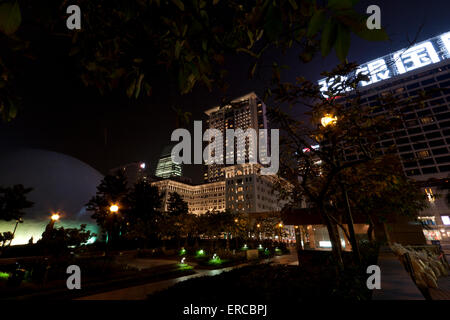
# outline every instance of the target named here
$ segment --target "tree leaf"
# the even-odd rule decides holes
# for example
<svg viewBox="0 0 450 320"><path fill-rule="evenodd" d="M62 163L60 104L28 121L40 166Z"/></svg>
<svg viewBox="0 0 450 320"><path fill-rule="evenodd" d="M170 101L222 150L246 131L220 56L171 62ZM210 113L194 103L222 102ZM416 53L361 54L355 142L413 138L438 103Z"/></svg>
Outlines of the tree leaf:
<svg viewBox="0 0 450 320"><path fill-rule="evenodd" d="M336 42L335 48L337 56L341 62L345 62L347 57L350 46L351 39L350 30L344 26L340 24L339 23L338 28Z"/></svg>
<svg viewBox="0 0 450 320"><path fill-rule="evenodd" d="M337 32L336 23L333 19L329 19L325 25L322 35L321 42L321 52L323 57L326 57L330 52L336 40Z"/></svg>
<svg viewBox="0 0 450 320"><path fill-rule="evenodd" d="M179 59L180 54L181 50L182 47L185 41L184 40L180 42L181 41L177 40L175 46L175 58L178 59Z"/></svg>
<svg viewBox="0 0 450 320"><path fill-rule="evenodd" d="M264 26L264 31L269 41L276 41L277 36L282 32L283 28L282 14L279 8L272 4L271 4L268 9L267 11L266 18Z"/></svg>
<svg viewBox="0 0 450 320"><path fill-rule="evenodd" d="M138 99L141 89L142 85L142 82L144 78L144 74L140 74L140 75L137 82L135 92L135 99Z"/></svg>
<svg viewBox="0 0 450 320"><path fill-rule="evenodd" d="M180 0L172 0L173 3L182 11L184 11L184 5L182 1Z"/></svg>
<svg viewBox="0 0 450 320"><path fill-rule="evenodd" d="M297 10L298 8L298 6L295 0L289 0L289 2L294 10Z"/></svg>
<svg viewBox="0 0 450 320"><path fill-rule="evenodd" d="M132 96L135 90L136 86L136 79L133 79L133 80L128 88L126 92L127 96L130 97Z"/></svg>
<svg viewBox="0 0 450 320"><path fill-rule="evenodd" d="M19 27L21 23L21 14L19 5L17 1L13 3L9 2L2 3L0 6L0 31L7 35L12 35Z"/></svg>
<svg viewBox="0 0 450 320"><path fill-rule="evenodd" d="M317 10L312 17L308 26L307 37L311 37L318 33L320 30L324 25L326 21L326 17L325 12L324 10Z"/></svg>

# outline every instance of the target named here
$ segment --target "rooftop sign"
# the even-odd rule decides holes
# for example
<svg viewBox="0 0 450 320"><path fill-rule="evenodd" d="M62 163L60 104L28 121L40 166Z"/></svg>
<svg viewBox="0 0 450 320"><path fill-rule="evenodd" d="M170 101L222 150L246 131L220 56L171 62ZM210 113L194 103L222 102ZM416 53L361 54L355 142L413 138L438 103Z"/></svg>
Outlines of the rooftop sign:
<svg viewBox="0 0 450 320"><path fill-rule="evenodd" d="M396 52L374 60L364 64L360 65L358 69L347 77L348 79L361 73L369 76L369 80L360 82L360 87L371 85L409 72L450 58L450 32L448 32L415 45L407 49L403 49ZM323 79L318 82L320 89L323 93L327 91L330 83L327 79Z"/></svg>

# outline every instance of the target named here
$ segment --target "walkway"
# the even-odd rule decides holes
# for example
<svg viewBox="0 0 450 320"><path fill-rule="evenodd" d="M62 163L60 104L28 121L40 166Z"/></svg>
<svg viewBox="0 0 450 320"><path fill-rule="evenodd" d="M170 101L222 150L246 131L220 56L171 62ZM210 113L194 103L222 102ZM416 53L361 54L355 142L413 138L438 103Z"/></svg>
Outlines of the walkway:
<svg viewBox="0 0 450 320"><path fill-rule="evenodd" d="M213 270L196 270L196 274L181 277L132 287L125 288L93 295L79 298L75 300L145 300L149 294L164 290L174 285L179 282L198 277L207 276L214 276L247 265L247 263L226 268ZM284 264L293 265L298 264L296 255L291 254L291 255L276 256L270 261L275 264ZM142 267L155 264L155 260L147 259L139 259L139 261L134 260L133 265ZM164 261L160 260L157 264L161 265ZM174 261L169 261L173 264Z"/></svg>
<svg viewBox="0 0 450 320"><path fill-rule="evenodd" d="M246 264L242 265L236 266L220 269L214 270L196 270L196 274L181 277L137 286L125 288L93 295L79 298L75 300L145 300L149 294L164 290L174 285L179 282L198 277L207 276L213 276L218 275L224 272L246 265Z"/></svg>
<svg viewBox="0 0 450 320"><path fill-rule="evenodd" d="M380 252L378 264L381 270L381 290L374 290L373 295L373 300L424 300L423 296L398 258L391 252Z"/></svg>

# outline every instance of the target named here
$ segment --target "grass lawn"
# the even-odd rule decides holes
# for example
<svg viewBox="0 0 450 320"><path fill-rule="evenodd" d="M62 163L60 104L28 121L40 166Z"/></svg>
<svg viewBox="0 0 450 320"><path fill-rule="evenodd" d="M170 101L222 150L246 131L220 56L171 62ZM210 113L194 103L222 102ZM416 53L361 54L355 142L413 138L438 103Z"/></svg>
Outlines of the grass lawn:
<svg viewBox="0 0 450 320"><path fill-rule="evenodd" d="M8 285L8 279L9 273L3 272L0 278L0 299L69 299L127 287L137 285L193 274L194 272L190 266L182 265L174 261L174 265L168 265L149 268L140 271L133 268L127 268L110 262L103 265L97 258L95 261L84 261L80 267L82 271L82 290L68 290L66 286L66 280L68 275L61 273L60 266L56 265L48 272L48 281L44 284L41 277L37 278L31 273L26 275L24 281L17 287L12 287Z"/></svg>

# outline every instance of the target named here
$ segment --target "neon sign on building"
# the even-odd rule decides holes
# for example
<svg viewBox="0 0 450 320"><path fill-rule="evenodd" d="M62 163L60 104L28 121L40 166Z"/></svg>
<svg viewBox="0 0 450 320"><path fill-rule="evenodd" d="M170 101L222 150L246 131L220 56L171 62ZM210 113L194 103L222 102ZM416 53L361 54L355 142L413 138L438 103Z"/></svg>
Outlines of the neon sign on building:
<svg viewBox="0 0 450 320"><path fill-rule="evenodd" d="M438 36L415 45L407 49L403 49L396 52L361 65L354 73L347 76L343 80L353 77L361 73L369 77L369 81L361 81L359 85L361 87L371 85L420 68L443 61L450 58L450 32ZM318 82L321 91L326 98L328 96L324 93L328 91L328 87L332 84L332 80L323 79Z"/></svg>

